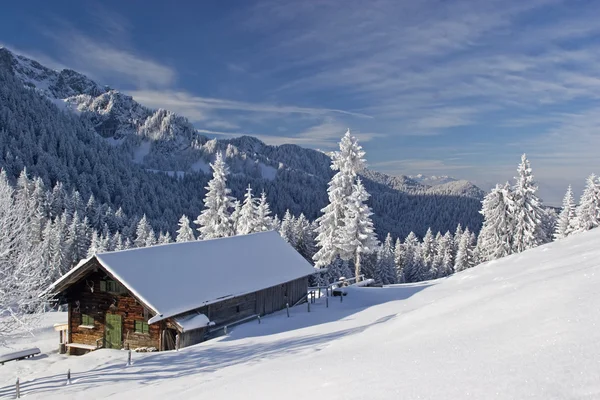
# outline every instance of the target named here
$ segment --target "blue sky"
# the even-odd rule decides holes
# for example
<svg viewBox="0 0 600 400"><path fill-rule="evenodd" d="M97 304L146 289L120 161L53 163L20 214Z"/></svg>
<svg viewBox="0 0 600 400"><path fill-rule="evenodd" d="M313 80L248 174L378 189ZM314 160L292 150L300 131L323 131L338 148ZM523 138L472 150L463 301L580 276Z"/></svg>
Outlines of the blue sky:
<svg viewBox="0 0 600 400"><path fill-rule="evenodd" d="M598 170L600 103L600 1L519 0L443 1L424 0L214 1L87 1L28 1L4 3L0 17L0 44L55 68L70 67L129 94L147 106L169 108L189 118L203 132L220 137L250 133L271 144L292 143L325 150L331 149L348 127L362 140L371 168L394 174L443 174L471 180L485 188L513 178L522 152L528 154L545 201L558 205L569 183L579 193L587 175Z"/></svg>

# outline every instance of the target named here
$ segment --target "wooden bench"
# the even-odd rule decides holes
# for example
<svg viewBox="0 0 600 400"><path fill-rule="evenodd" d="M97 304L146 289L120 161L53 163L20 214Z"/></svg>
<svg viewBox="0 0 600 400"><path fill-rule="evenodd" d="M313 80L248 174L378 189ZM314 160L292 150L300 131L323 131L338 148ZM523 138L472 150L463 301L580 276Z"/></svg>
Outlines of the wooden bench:
<svg viewBox="0 0 600 400"><path fill-rule="evenodd" d="M4 365L5 362L16 360L21 360L26 358L33 357L33 356L41 353L40 349L36 347L37 348L32 348L18 351L11 353L7 353L0 355L0 365Z"/></svg>
<svg viewBox="0 0 600 400"><path fill-rule="evenodd" d="M103 339L99 338L100 339L96 339L96 345L92 345L79 343L67 343L64 345L68 348L82 349L83 350L93 351L101 348Z"/></svg>

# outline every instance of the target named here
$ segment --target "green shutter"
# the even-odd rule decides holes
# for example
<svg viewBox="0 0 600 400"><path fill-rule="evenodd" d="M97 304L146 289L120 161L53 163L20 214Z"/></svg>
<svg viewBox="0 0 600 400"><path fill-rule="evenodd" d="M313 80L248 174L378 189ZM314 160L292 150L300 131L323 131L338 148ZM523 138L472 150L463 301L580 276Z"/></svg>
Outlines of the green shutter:
<svg viewBox="0 0 600 400"><path fill-rule="evenodd" d="M147 322L141 321L135 321L134 324L134 329L135 333L148 334L149 332L149 327Z"/></svg>
<svg viewBox="0 0 600 400"><path fill-rule="evenodd" d="M82 321L81 325L88 326L94 326L94 318L91 316L86 314L82 314Z"/></svg>
<svg viewBox="0 0 600 400"><path fill-rule="evenodd" d="M107 282L103 280L101 281L100 282L100 291L102 292L106 292L107 290L107 286L106 284Z"/></svg>

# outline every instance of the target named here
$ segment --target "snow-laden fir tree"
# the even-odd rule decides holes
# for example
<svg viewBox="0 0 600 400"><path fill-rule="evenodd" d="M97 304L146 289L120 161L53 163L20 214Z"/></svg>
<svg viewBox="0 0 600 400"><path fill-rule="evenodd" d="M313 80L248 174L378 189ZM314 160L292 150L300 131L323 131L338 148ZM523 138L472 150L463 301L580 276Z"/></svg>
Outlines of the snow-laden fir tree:
<svg viewBox="0 0 600 400"><path fill-rule="evenodd" d="M118 251L125 250L123 239L121 233L117 231L115 234L112 238L112 242L111 246L114 251Z"/></svg>
<svg viewBox="0 0 600 400"><path fill-rule="evenodd" d="M215 162L211 164L213 175L206 188L207 192L204 201L205 208L194 222L199 226L198 231L201 233L199 239L209 239L225 237L234 235L233 224L231 217L231 211L234 207L234 199L230 195L231 191L227 186L227 177L229 170L222 157L222 153L217 152Z"/></svg>
<svg viewBox="0 0 600 400"><path fill-rule="evenodd" d="M423 238L421 246L421 256L426 270L425 274L421 279L425 280L430 279L435 279L437 276L437 272L435 269L434 261L436 246L435 238L433 235L431 228L429 228Z"/></svg>
<svg viewBox="0 0 600 400"><path fill-rule="evenodd" d="M576 207L571 186L569 185L566 193L563 200L563 204L562 209L559 215L556 227L554 234L554 239L559 240L569 236L572 232L575 221L576 215Z"/></svg>
<svg viewBox="0 0 600 400"><path fill-rule="evenodd" d="M255 232L259 232L268 231L273 229L273 219L271 216L271 212L270 208L265 191L263 190L259 199L256 210L256 227Z"/></svg>
<svg viewBox="0 0 600 400"><path fill-rule="evenodd" d="M137 224L136 233L134 244L135 247L146 247L155 244L156 239L153 230L151 226L147 220L145 213Z"/></svg>
<svg viewBox="0 0 600 400"><path fill-rule="evenodd" d="M172 238L169 232L164 233L162 232L161 231L157 240L157 244L167 244L172 243Z"/></svg>
<svg viewBox="0 0 600 400"><path fill-rule="evenodd" d="M311 225L304 215L305 214L301 214L296 220L293 226L293 236L296 238L294 247L303 257L309 261L312 260L312 256L314 253L314 240L313 233L311 230Z"/></svg>
<svg viewBox="0 0 600 400"><path fill-rule="evenodd" d="M458 245L461 239L464 232L461 224L459 223L453 236L453 256L456 257L456 254L458 250Z"/></svg>
<svg viewBox="0 0 600 400"><path fill-rule="evenodd" d="M317 220L318 224L316 240L318 249L313 258L317 267L324 267L330 264L338 255L343 259L351 259L356 255L348 252L353 249L348 247L341 236L343 231L347 209L351 201L350 197L353 193L356 175L365 167L364 152L355 137L351 136L348 130L340 142L340 150L333 153L331 157L332 161L331 168L336 172L328 184L328 191L329 204L321 210L323 214Z"/></svg>
<svg viewBox="0 0 600 400"><path fill-rule="evenodd" d="M525 154L523 154L518 169L518 175L513 190L514 212L513 217L514 225L513 229L512 252L517 253L533 248L548 242L548 232L545 232L544 225L545 213L541 201L537 195L537 187L535 184L530 164Z"/></svg>
<svg viewBox="0 0 600 400"><path fill-rule="evenodd" d="M179 243L191 241L195 240L194 233L190 225L189 219L186 215L182 215L179 221L178 225L179 229L177 231L176 242Z"/></svg>
<svg viewBox="0 0 600 400"><path fill-rule="evenodd" d="M282 238L293 246L296 244L294 227L295 223L295 219L292 215L288 209L285 214L281 223L279 232Z"/></svg>
<svg viewBox="0 0 600 400"><path fill-rule="evenodd" d="M86 257L88 258L94 256L95 254L103 252L106 249L102 249L102 246L101 239L97 231L94 230L91 237L90 246L87 251Z"/></svg>
<svg viewBox="0 0 600 400"><path fill-rule="evenodd" d="M600 224L600 183L596 175L592 174L587 179L586 185L578 207L576 209L576 217L574 223L574 232L583 232L598 227Z"/></svg>
<svg viewBox="0 0 600 400"><path fill-rule="evenodd" d="M481 213L484 218L483 226L479 234L478 243L478 255L482 261L488 261L500 258L512 254L512 244L515 222L513 218L516 214L515 210L514 196L510 186L507 182L504 186L498 185L487 194L483 200ZM458 239L459 247L464 234Z"/></svg>
<svg viewBox="0 0 600 400"><path fill-rule="evenodd" d="M240 211L239 216L237 223L237 234L245 235L259 231L259 224L257 212L257 202L252 193L252 189L250 185L248 185Z"/></svg>
<svg viewBox="0 0 600 400"><path fill-rule="evenodd" d="M377 252L377 263L375 277L377 283L380 283L385 285L397 283L397 278L394 259L394 246L391 235L388 233L383 244L379 248Z"/></svg>
<svg viewBox="0 0 600 400"><path fill-rule="evenodd" d="M70 266L74 266L87 256L87 251L90 245L88 236L87 217L82 221L79 217L79 212L75 210L67 234L67 246L69 254L71 255Z"/></svg>
<svg viewBox="0 0 600 400"><path fill-rule="evenodd" d="M38 296L48 283L50 269L43 263L41 244L30 242L27 221L28 216L27 203L19 201L13 188L8 181L5 171L0 171L0 276L0 316L0 343L4 343L8 335L12 335L32 328L36 316L46 299Z"/></svg>
<svg viewBox="0 0 600 400"><path fill-rule="evenodd" d="M474 255L473 253L474 249L473 244L473 238L468 228L466 228L460 240L456 257L454 269L457 272L459 272L472 267L475 265Z"/></svg>
<svg viewBox="0 0 600 400"><path fill-rule="evenodd" d="M231 218L233 229L233 233L234 231L236 235L240 234L239 229L239 223L241 212L242 207L242 203L237 199L235 199L233 203L233 210L231 213Z"/></svg>
<svg viewBox="0 0 600 400"><path fill-rule="evenodd" d="M417 236L411 231L402 245L403 247L404 263L403 270L405 282L416 282L424 279L425 271L422 264L421 251L421 246Z"/></svg>
<svg viewBox="0 0 600 400"><path fill-rule="evenodd" d="M340 232L340 241L343 254L353 255L354 266L355 270L355 277L359 277L361 273L361 258L364 253L372 253L376 250L378 243L371 218L372 213L369 207L365 204L369 197L368 193L365 189L360 178L357 178L351 194L344 212L343 226Z"/></svg>
<svg viewBox="0 0 600 400"><path fill-rule="evenodd" d="M399 283L405 283L404 276L404 267L405 263L404 248L400 239L401 238L397 238L395 243L394 250L394 261L396 272L396 281Z"/></svg>
<svg viewBox="0 0 600 400"><path fill-rule="evenodd" d="M438 277L444 277L450 275L454 272L454 259L455 257L453 253L454 243L453 235L448 231L444 235L440 240L438 244L438 250L440 261L441 259L440 266L438 272Z"/></svg>
<svg viewBox="0 0 600 400"><path fill-rule="evenodd" d="M64 260L65 256L64 252L65 248L63 238L63 233L60 224L60 219L56 217L56 222L48 221L43 232L43 240L41 246L42 260L48 271L47 273L50 281L54 281L61 277L63 273Z"/></svg>

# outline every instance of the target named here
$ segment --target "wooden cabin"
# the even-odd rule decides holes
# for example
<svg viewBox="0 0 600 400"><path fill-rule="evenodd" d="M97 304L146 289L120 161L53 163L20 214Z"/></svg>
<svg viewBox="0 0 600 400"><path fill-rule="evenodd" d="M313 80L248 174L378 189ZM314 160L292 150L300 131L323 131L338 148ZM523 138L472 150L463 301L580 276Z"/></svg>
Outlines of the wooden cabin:
<svg viewBox="0 0 600 400"><path fill-rule="evenodd" d="M81 354L97 348L165 350L188 346L202 341L213 332L226 326L260 315L268 314L294 304L306 295L309 275L314 273L314 268L275 231L219 239L170 244L97 254L81 262L47 289L62 304L68 304L68 325L65 339L69 354Z"/></svg>

